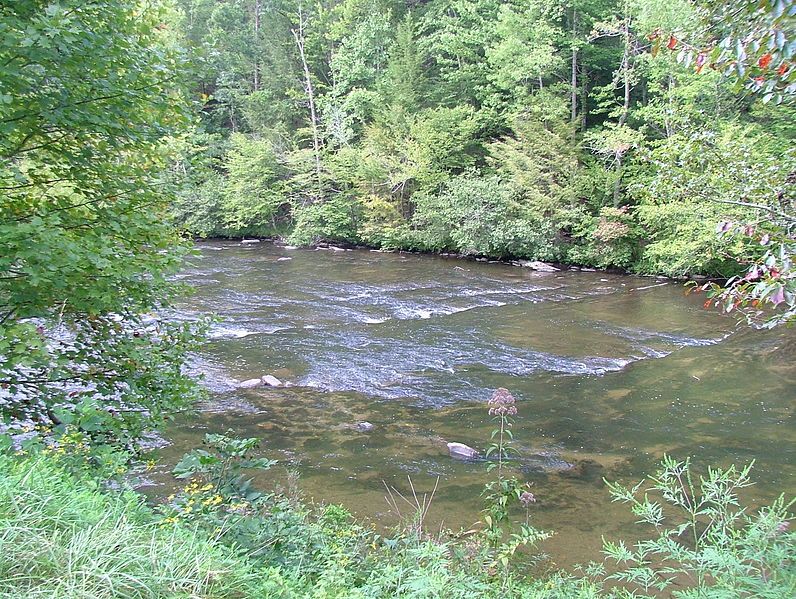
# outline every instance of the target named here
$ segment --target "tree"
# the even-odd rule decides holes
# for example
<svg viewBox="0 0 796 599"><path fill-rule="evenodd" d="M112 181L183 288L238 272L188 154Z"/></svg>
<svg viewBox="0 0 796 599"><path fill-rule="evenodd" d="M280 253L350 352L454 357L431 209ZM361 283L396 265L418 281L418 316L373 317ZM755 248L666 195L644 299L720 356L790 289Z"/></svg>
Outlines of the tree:
<svg viewBox="0 0 796 599"><path fill-rule="evenodd" d="M195 396L194 387L182 373L184 353L190 341L189 326L163 323L146 314L166 306L175 287L167 279L186 250L164 215L171 194L165 175L167 156L164 141L185 123L185 105L176 76L183 68L164 24L171 18L159 3L122 0L114 3L78 0L50 3L39 0L21 0L0 5L0 79L4 83L0 107L0 398L3 417L18 423L33 420L61 426L71 424L90 432L108 431L125 441Z"/></svg>
<svg viewBox="0 0 796 599"><path fill-rule="evenodd" d="M716 69L735 82L737 87L762 94L764 100L791 101L796 97L796 65L793 60L793 50L796 34L796 5L793 0L745 0L737 2L725 2L718 0L707 0L702 7L702 31L696 40L679 31L660 28L650 36L656 51L663 46L672 51L677 51L679 60L699 72Z"/></svg>

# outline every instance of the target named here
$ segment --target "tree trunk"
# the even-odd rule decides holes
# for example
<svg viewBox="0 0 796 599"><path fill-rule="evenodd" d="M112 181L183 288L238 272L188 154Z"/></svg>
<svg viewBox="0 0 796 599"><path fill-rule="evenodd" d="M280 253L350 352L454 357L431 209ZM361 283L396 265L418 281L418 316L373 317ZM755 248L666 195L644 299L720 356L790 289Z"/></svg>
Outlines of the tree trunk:
<svg viewBox="0 0 796 599"><path fill-rule="evenodd" d="M588 71L585 67L581 75L581 92L580 96L581 102L581 132L585 132L587 125L587 119L589 111L588 98Z"/></svg>
<svg viewBox="0 0 796 599"><path fill-rule="evenodd" d="M260 67L259 58L260 40L261 18L261 0L255 0L254 5L254 56L253 89L255 92L260 90Z"/></svg>
<svg viewBox="0 0 796 599"><path fill-rule="evenodd" d="M623 34L624 48L621 66L621 71L623 79L624 93L622 112L618 124L621 126L625 124L627 120L629 112L631 96L631 65L632 55L631 18L629 12L629 8L626 2L625 9L625 18L623 28Z"/></svg>
<svg viewBox="0 0 796 599"><path fill-rule="evenodd" d="M304 86L307 96L310 114L310 121L313 138L313 146L316 176L318 185L317 198L322 197L322 176L319 126L315 104L314 90L310 71L305 52L305 37L304 37L306 21L301 6L299 6L299 20L298 29L291 29L294 38L298 49L302 65L304 77Z"/></svg>
<svg viewBox="0 0 796 599"><path fill-rule="evenodd" d="M577 68L578 63L577 61L578 49L575 43L577 32L577 15L576 10L573 6L572 27L572 47L571 70L571 121L574 126L577 118Z"/></svg>

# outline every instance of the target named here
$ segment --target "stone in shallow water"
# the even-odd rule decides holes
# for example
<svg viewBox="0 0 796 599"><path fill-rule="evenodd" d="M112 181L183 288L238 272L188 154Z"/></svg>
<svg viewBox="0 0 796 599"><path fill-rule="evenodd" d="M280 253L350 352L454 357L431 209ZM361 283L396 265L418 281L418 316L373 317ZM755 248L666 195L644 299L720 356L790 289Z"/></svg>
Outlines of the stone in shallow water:
<svg viewBox="0 0 796 599"><path fill-rule="evenodd" d="M238 383L237 387L241 389L249 389L257 387L262 384L262 379L249 379Z"/></svg>
<svg viewBox="0 0 796 599"><path fill-rule="evenodd" d="M451 457L456 459L467 460L476 459L479 454L475 449L465 444L456 442L449 442L447 446Z"/></svg>
<svg viewBox="0 0 796 599"><path fill-rule="evenodd" d="M271 375L266 375L261 378L262 383L268 386L279 387L283 386L283 383L277 378Z"/></svg>
<svg viewBox="0 0 796 599"><path fill-rule="evenodd" d="M559 269L547 263L539 261L535 261L521 260L519 262L522 267L530 268L537 271L544 272L555 272L559 271Z"/></svg>
<svg viewBox="0 0 796 599"><path fill-rule="evenodd" d="M372 423L365 421L358 423L356 426L357 429L363 432L367 432L372 431L375 427Z"/></svg>

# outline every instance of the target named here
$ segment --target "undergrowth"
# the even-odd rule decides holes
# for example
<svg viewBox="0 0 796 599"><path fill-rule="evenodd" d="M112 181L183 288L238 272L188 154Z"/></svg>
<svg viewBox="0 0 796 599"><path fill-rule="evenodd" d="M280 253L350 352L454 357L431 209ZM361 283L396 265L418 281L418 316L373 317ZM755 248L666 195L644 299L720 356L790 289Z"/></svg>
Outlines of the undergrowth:
<svg viewBox="0 0 796 599"><path fill-rule="evenodd" d="M750 485L749 468L710 469L700 477L687 461L665 458L657 472L633 487L607 483L615 500L627 503L651 536L631 547L620 541L605 541L604 558L583 568L579 577L560 572L538 579L530 575L537 544L547 536L529 523L535 496L510 473L511 416L517 411L509 392L500 389L489 403L499 425L493 441L497 479L486 486L482 522L470 531L428 533L423 521L432 500L412 494L417 508L400 528L385 534L359 523L342 506L309 504L293 491L266 493L255 488L247 474L254 468L267 469L275 463L257 455L258 440L208 434L204 447L187 454L174 469L185 485L155 508L145 503L141 495L111 483L79 462L87 458L84 444L71 442L15 455L0 452L0 598L96 599L111 598L260 598L295 599L468 598L574 599L670 597L680 599L789 598L796 595L796 534L789 529L792 505L783 498L754 513L741 505L736 491Z"/></svg>

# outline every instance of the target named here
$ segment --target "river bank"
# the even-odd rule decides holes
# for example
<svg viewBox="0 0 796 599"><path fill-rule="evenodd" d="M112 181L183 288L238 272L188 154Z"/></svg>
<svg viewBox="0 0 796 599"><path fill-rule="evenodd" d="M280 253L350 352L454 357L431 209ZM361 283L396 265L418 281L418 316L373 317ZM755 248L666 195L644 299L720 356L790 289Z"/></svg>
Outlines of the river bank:
<svg viewBox="0 0 796 599"><path fill-rule="evenodd" d="M232 243L237 242L242 244L267 243L290 250L300 249L312 251L368 251L382 253L415 255L459 260L469 262L510 265L548 272L559 270L566 270L588 272L601 272L606 274L638 276L684 282L693 281L703 283L707 281L721 282L726 280L726 277L711 277L703 274L673 275L651 272L634 272L629 269L617 267L601 267L579 262L561 262L536 260L521 256L496 257L487 255L393 247L386 248L376 245L365 245L343 241L337 242L319 242L305 246L290 245L284 236L268 236L264 237L252 236L236 237L193 237L195 243Z"/></svg>

